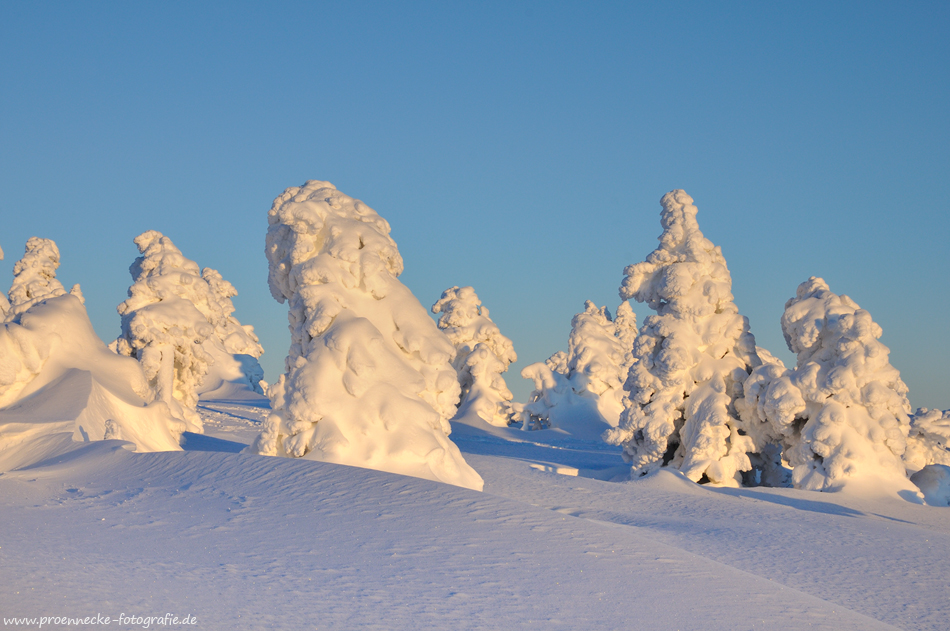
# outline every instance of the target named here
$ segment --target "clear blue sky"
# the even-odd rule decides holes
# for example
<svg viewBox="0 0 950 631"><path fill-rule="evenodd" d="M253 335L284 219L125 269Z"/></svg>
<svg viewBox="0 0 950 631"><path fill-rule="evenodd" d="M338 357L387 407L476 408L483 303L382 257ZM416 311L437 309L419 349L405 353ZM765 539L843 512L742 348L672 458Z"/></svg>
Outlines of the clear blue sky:
<svg viewBox="0 0 950 631"><path fill-rule="evenodd" d="M871 311L917 406L950 408L950 247L950 4L943 2L462 3L0 2L0 247L0 286L6 287L28 236L54 238L62 251L61 281L82 284L97 332L109 342L120 330L115 308L125 297L137 233L159 229L202 266L216 268L239 289L237 318L255 327L268 353L262 359L269 381L278 378L289 343L285 308L269 296L263 247L269 203L286 187L321 178L370 205L389 221L407 267L402 279L428 308L449 285L473 285L521 357L507 381L522 401L530 386L517 375L522 366L566 348L571 318L587 299L616 308L623 266L642 260L657 244L660 196L682 187L698 202L700 226L727 258L740 311L749 317L757 342L791 363L778 323L785 302L808 276L818 275ZM650 311L634 303L640 321Z"/></svg>

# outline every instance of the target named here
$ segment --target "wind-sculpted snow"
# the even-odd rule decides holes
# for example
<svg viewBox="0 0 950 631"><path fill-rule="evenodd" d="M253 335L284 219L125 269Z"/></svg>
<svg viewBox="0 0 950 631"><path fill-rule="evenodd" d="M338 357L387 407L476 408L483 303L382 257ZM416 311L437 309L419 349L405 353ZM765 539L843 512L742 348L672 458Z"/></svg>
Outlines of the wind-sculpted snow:
<svg viewBox="0 0 950 631"><path fill-rule="evenodd" d="M524 429L555 427L580 437L594 438L609 428L616 427L623 408L623 384L633 360L632 348L636 334L636 317L628 302L622 302L618 308L616 320L612 319L606 307L599 308L590 301L586 301L585 310L573 317L567 353L559 352L544 362L539 362L525 367L521 373L524 378L533 380L534 388L526 405L514 406Z"/></svg>
<svg viewBox="0 0 950 631"><path fill-rule="evenodd" d="M177 450L184 424L172 418L164 403L149 403L151 394L141 369L135 361L113 354L96 335L80 300L71 294L47 299L0 326L0 469L5 470L33 462L69 449L72 442L120 438L132 442L139 451Z"/></svg>
<svg viewBox="0 0 950 631"><path fill-rule="evenodd" d="M388 471L481 489L482 479L467 464L448 436L461 389L451 363L456 350L408 289L397 278L404 266L387 222L368 206L342 193L326 182L310 181L303 186L289 188L275 200L268 215L269 225L266 242L271 294L280 302L288 301L291 344L284 375L268 391L274 411L250 449L253 453L307 458Z"/></svg>
<svg viewBox="0 0 950 631"><path fill-rule="evenodd" d="M240 356L258 357L263 351L251 327L241 325L233 316L234 306L230 299L238 293L217 271L207 268L200 272L196 262L185 257L169 238L153 230L140 234L134 241L141 254L129 269L134 281L128 292L129 298L117 307L122 319L122 333L115 343L116 352L139 359L153 390L187 426L189 431L200 432L203 426L195 408L204 383L208 381L208 390L222 389L225 381L243 382L249 390L260 392L258 382L262 374L256 360L245 362L253 368L244 372Z"/></svg>
<svg viewBox="0 0 950 631"><path fill-rule="evenodd" d="M792 481L797 488L812 490L835 490L848 484L897 492L917 490L907 479L903 460L910 426L907 388L888 359L889 351L878 339L883 332L869 314L847 296L834 294L822 279L813 277L798 287L795 297L788 301L781 321L788 348L797 354L797 366L791 371L775 366L757 369L747 381L745 399L736 405L751 426L759 422L782 443L785 459L793 466Z"/></svg>
<svg viewBox="0 0 950 631"><path fill-rule="evenodd" d="M683 190L675 190L662 197L660 246L642 262L627 267L620 291L621 299L634 299L650 306L658 313L646 318L632 349L636 363L632 364L625 387L629 392L619 426L604 435L609 443L623 445L625 459L632 464L632 475L639 476L666 465L680 470L692 481L706 480L722 485L738 485L741 472L750 470L753 465L748 454L755 451L753 440L742 431L733 406L749 373L760 363L746 317L739 314L731 292L731 277L721 250L704 237L696 221L697 207Z"/></svg>
<svg viewBox="0 0 950 631"><path fill-rule="evenodd" d="M483 306L473 288L456 286L444 291L440 299L431 308L433 313L440 314L438 326L455 346L456 356L452 363L457 372L461 388L461 398L456 420L465 418L472 414L495 426L506 427L511 417L510 402L513 397L502 375L517 358L511 340L502 335L496 324L490 319L488 308Z"/></svg>
<svg viewBox="0 0 950 631"><path fill-rule="evenodd" d="M9 292L9 305L0 305L5 308L5 320L9 321L28 310L34 305L47 299L63 295L67 293L64 287L56 278L56 271L60 264L60 253L54 241L32 236L26 243L24 256L14 265L14 279ZM83 302L82 294L79 285L75 285L70 291Z"/></svg>

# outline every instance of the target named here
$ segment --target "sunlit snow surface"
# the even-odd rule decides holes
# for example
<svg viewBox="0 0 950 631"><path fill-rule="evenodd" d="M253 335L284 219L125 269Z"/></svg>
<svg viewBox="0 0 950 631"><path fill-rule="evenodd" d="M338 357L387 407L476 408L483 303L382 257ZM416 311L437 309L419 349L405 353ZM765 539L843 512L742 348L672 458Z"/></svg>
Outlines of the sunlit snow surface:
<svg viewBox="0 0 950 631"><path fill-rule="evenodd" d="M420 479L325 463L236 453L257 434L267 403L204 401L199 404L206 434L186 434L185 452L130 453L117 440L80 444L76 451L36 466L0 475L0 606L3 616L78 615L196 615L199 629L796 629L945 629L950 611L950 521L947 510L894 500L790 490L702 488L669 471L632 483L606 481L623 470L619 449L557 434L455 425L452 438L485 481L484 493Z"/></svg>

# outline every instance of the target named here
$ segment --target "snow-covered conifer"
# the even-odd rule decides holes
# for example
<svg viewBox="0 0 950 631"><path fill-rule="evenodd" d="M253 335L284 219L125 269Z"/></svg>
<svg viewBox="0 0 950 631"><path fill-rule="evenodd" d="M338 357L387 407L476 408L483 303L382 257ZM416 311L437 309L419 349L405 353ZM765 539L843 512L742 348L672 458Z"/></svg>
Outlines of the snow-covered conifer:
<svg viewBox="0 0 950 631"><path fill-rule="evenodd" d="M586 301L584 311L573 316L567 352L560 351L545 361L529 365L522 370L522 376L535 382L528 404L521 406L518 415L525 429L556 427L578 435L598 437L604 430L616 426L623 408L623 386L627 371L632 364L632 348L636 333L636 317L627 301L620 304L617 320L612 319L606 307L599 308L590 301Z"/></svg>
<svg viewBox="0 0 950 631"><path fill-rule="evenodd" d="M6 295L0 292L0 321L3 321L5 319L6 315L10 308L10 305ZM0 260L3 260L4 257L2 248L0 248Z"/></svg>
<svg viewBox="0 0 950 631"><path fill-rule="evenodd" d="M784 458L793 466L792 481L797 488L812 490L833 490L855 482L869 481L878 488L913 489L907 480L903 461L910 427L907 388L888 359L889 351L878 339L883 332L869 314L847 296L834 294L822 279L813 277L798 287L795 297L787 302L781 321L788 348L797 354L797 366L791 370L774 367L757 369L745 383L745 399L736 404L751 429L758 423L767 428L783 444ZM929 424L922 422L921 431Z"/></svg>
<svg viewBox="0 0 950 631"><path fill-rule="evenodd" d="M647 317L634 344L635 361L625 384L629 393L619 427L604 434L609 443L623 445L625 459L631 463L634 477L667 465L681 470L689 479L727 485L739 484L740 472L752 469L748 454L756 449L751 439L741 431L733 405L747 376L759 363L747 318L739 314L731 292L731 277L720 249L703 236L696 220L697 207L683 190L675 190L662 197L660 246L642 262L626 267L620 297L646 303L658 313Z"/></svg>
<svg viewBox="0 0 950 631"><path fill-rule="evenodd" d="M501 334L496 324L490 319L488 309L482 305L473 288L456 286L444 291L440 299L431 308L433 313L440 314L438 326L448 337L455 347L456 355L452 363L457 372L461 388L461 398L456 418L463 418L471 412L490 424L506 427L510 418L508 403L513 397L502 375L517 358L511 340Z"/></svg>
<svg viewBox="0 0 950 631"><path fill-rule="evenodd" d="M451 362L456 350L411 292L397 278L404 266L387 222L365 204L344 194L327 182L309 181L304 186L289 188L275 200L268 215L269 227L266 240L270 290L275 299L288 302L292 344L285 363L286 372L268 391L273 411L248 451L255 453L306 458L382 470L481 489L482 481L449 438L449 419L454 415L461 390Z"/></svg>
<svg viewBox="0 0 950 631"><path fill-rule="evenodd" d="M928 465L936 464L941 465L950 465L950 410L944 411L935 409L919 408L910 418L910 426L906 449L903 458L906 469L910 472L916 472Z"/></svg>
<svg viewBox="0 0 950 631"><path fill-rule="evenodd" d="M26 243L24 256L14 265L14 279L9 292L9 306L5 319L10 320L23 313L36 304L48 299L66 294L66 290L56 277L56 271L60 264L60 253L54 241L32 236ZM70 291L83 302L82 294L79 285L75 285Z"/></svg>

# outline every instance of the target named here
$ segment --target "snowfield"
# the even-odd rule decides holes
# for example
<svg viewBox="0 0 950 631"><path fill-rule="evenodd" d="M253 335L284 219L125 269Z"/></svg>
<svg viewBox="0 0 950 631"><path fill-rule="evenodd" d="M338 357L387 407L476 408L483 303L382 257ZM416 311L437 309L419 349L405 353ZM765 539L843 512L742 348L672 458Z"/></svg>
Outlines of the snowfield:
<svg viewBox="0 0 950 631"><path fill-rule="evenodd" d="M945 510L886 497L767 488L728 489L697 485L670 468L631 483L608 480L627 471L617 447L577 439L557 430L525 431L453 422L452 439L485 482L483 493L433 481L331 463L238 453L255 438L270 411L266 400L199 402L205 434L185 433L184 452L132 453L129 443L113 440L76 444L69 453L0 476L0 608L3 616L196 615L199 629L889 629L945 629L950 611L950 529Z"/></svg>

